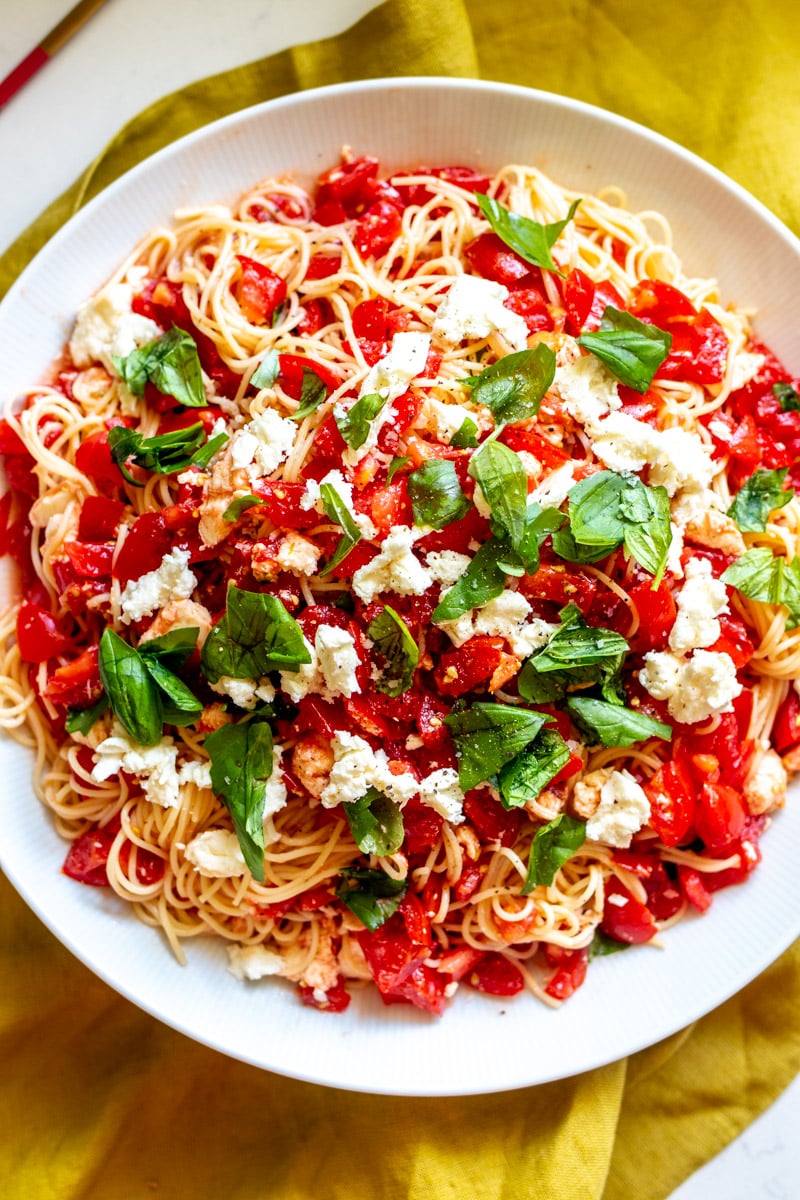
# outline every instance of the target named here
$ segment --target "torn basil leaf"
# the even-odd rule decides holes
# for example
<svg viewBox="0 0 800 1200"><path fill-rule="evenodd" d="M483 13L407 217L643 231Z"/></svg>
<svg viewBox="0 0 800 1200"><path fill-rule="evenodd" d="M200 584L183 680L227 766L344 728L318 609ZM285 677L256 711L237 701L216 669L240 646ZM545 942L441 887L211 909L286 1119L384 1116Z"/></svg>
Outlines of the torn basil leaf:
<svg viewBox="0 0 800 1200"><path fill-rule="evenodd" d="M469 707L452 711L445 719L455 743L459 766L459 785L464 792L490 779L508 763L529 746L549 717L517 706L490 702L478 702Z"/></svg>
<svg viewBox="0 0 800 1200"><path fill-rule="evenodd" d="M408 490L416 525L436 529L440 529L465 516L469 509L469 504L462 490L453 462L447 459L431 458L408 476Z"/></svg>
<svg viewBox="0 0 800 1200"><path fill-rule="evenodd" d="M99 673L112 712L135 742L143 746L155 745L161 740L164 722L179 725L191 724L201 714L202 706L187 687L164 663L154 651L148 655L131 646L108 626L101 637L98 658Z"/></svg>
<svg viewBox="0 0 800 1200"><path fill-rule="evenodd" d="M408 690L413 680L414 671L419 661L419 649L405 622L393 608L385 604L382 612L370 621L367 632L379 654L386 660L387 668L375 685L377 690L392 697L396 697Z"/></svg>
<svg viewBox="0 0 800 1200"><path fill-rule="evenodd" d="M780 469L772 470L759 469L745 481L728 510L728 515L734 519L740 530L750 532L763 532L766 528L766 524L771 513L787 505L795 495L794 488L785 489L783 485L788 472L788 466Z"/></svg>
<svg viewBox="0 0 800 1200"><path fill-rule="evenodd" d="M800 396L794 387L790 384L786 382L779 382L772 385L772 392L778 400L782 411L800 411Z"/></svg>
<svg viewBox="0 0 800 1200"><path fill-rule="evenodd" d="M588 625L576 605L570 604L561 611L561 625L542 649L527 661L518 677L519 694L528 702L537 704L550 703L562 700L570 689L599 683L603 697L611 703L621 703L621 670L628 648L628 642L614 631Z"/></svg>
<svg viewBox="0 0 800 1200"><path fill-rule="evenodd" d="M402 815L399 805L374 788L370 788L365 795L354 802L342 805L355 842L362 853L382 856L391 854L398 850L404 840L404 829Z"/></svg>
<svg viewBox="0 0 800 1200"><path fill-rule="evenodd" d="M623 384L642 394L647 391L657 371L668 355L672 341L672 335L653 325L643 322L628 312L609 305L604 310L599 328L595 331L581 334L577 339L578 343L603 362Z"/></svg>
<svg viewBox="0 0 800 1200"><path fill-rule="evenodd" d="M275 382L280 372L279 356L277 351L273 349L266 353L250 379L250 385L259 389L271 387Z"/></svg>
<svg viewBox="0 0 800 1200"><path fill-rule="evenodd" d="M261 498L252 494L249 494L238 497L229 504L222 515L223 520L233 523L236 522L243 513L253 507L262 505L266 502Z"/></svg>
<svg viewBox="0 0 800 1200"><path fill-rule="evenodd" d="M586 697L572 697L567 702L567 708L590 742L598 742L606 747L625 747L656 737L669 742L672 738L672 727L641 712L599 699Z"/></svg>
<svg viewBox="0 0 800 1200"><path fill-rule="evenodd" d="M474 447L478 445L478 425L472 418L465 418L460 427L450 439L450 443L451 447L461 449Z"/></svg>
<svg viewBox="0 0 800 1200"><path fill-rule="evenodd" d="M143 438L137 431L121 425L112 427L108 432L108 443L112 458L128 481L137 484L127 469L127 464L132 461L135 465L157 474L169 474L184 470L195 463L195 457L205 442L205 430L200 422L191 426L148 438ZM227 439L227 435L221 434L222 441L215 446L214 453Z"/></svg>
<svg viewBox="0 0 800 1200"><path fill-rule="evenodd" d="M490 409L496 423L515 423L526 420L538 414L542 400L555 378L556 362L554 353L546 344L541 343L534 348L515 352L504 356L477 375L463 381L471 390L470 401Z"/></svg>
<svg viewBox="0 0 800 1200"><path fill-rule="evenodd" d="M390 462L387 473L387 487L391 484L396 474L412 461L409 456L402 456L400 457L394 457Z"/></svg>
<svg viewBox="0 0 800 1200"><path fill-rule="evenodd" d="M369 868L354 868L341 871L341 881L336 892L337 897L355 914L370 931L378 929L398 908L407 891L407 880L393 880L382 871Z"/></svg>
<svg viewBox="0 0 800 1200"><path fill-rule="evenodd" d="M525 751L501 769L498 775L498 787L503 805L507 809L524 806L528 800L536 799L569 761L571 753L563 737L556 731L544 727Z"/></svg>
<svg viewBox="0 0 800 1200"><path fill-rule="evenodd" d="M506 574L501 564L508 553L508 547L498 539L493 537L481 545L461 578L444 593L432 616L434 622L450 621L498 596L505 588Z"/></svg>
<svg viewBox="0 0 800 1200"><path fill-rule="evenodd" d="M575 200L570 207L567 217L559 222L544 224L513 212L494 199L477 192L474 199L496 234L519 255L527 261L544 269L563 275L553 260L550 251L565 227L573 218L581 200Z"/></svg>
<svg viewBox="0 0 800 1200"><path fill-rule="evenodd" d="M660 581L666 568L667 556L672 540L669 499L666 489L660 486L648 487L635 475L620 474L609 471L600 471L580 481L571 489L568 501L569 531L578 550L586 547L609 552L623 543L628 551L644 569L654 575L654 588Z"/></svg>
<svg viewBox="0 0 800 1200"><path fill-rule="evenodd" d="M532 842L526 878L521 890L522 894L528 894L538 885L550 886L553 882L557 871L579 851L586 838L585 822L562 813L538 830Z"/></svg>
<svg viewBox="0 0 800 1200"><path fill-rule="evenodd" d="M267 720L254 719L227 724L205 737L204 745L211 759L211 780L214 791L223 801L231 816L245 862L254 879L263 883L265 878L263 817L266 795L266 785L274 770L273 742L272 733Z"/></svg>
<svg viewBox="0 0 800 1200"><path fill-rule="evenodd" d="M351 408L340 414L334 407L334 420L343 439L353 449L360 449L368 439L372 422L387 404L388 396L377 393L369 393L356 401Z"/></svg>
<svg viewBox="0 0 800 1200"><path fill-rule="evenodd" d="M754 600L787 607L786 628L791 630L800 624L800 557L795 557L790 561L780 555L776 555L767 547L750 548L721 575L722 581L734 587L743 595Z"/></svg>
<svg viewBox="0 0 800 1200"><path fill-rule="evenodd" d="M274 670L297 670L299 666L310 662L311 658L300 627L278 598L268 594L247 592L230 583L228 587L225 613L206 638L201 654L202 669L210 683L216 683L222 676L240 679L258 679Z"/></svg>
<svg viewBox="0 0 800 1200"><path fill-rule="evenodd" d="M66 731L71 734L75 733L88 734L95 723L109 707L108 695L104 694L95 704L87 708L68 707L65 725Z"/></svg>
<svg viewBox="0 0 800 1200"><path fill-rule="evenodd" d="M340 494L332 484L323 483L320 487L320 501L327 517L342 528L343 534L331 558L319 573L322 577L339 565L362 538L361 532L352 514Z"/></svg>
<svg viewBox="0 0 800 1200"><path fill-rule="evenodd" d="M170 330L157 339L133 351L123 358L113 357L114 364L123 380L134 395L142 398L148 381L162 394L172 396L178 403L188 407L206 407L207 403L203 384L201 366L195 340L186 332L173 325Z"/></svg>

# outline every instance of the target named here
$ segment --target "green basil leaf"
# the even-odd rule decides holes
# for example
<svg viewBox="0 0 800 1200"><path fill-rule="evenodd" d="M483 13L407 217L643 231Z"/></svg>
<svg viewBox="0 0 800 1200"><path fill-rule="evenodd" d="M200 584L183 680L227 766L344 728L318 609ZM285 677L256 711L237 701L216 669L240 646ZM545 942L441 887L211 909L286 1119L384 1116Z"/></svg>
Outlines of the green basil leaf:
<svg viewBox="0 0 800 1200"><path fill-rule="evenodd" d="M539 565L539 546L546 536L567 519L551 510L543 510L528 497L527 478L518 455L493 437L488 439L470 459L469 473L477 482L490 509L492 530L498 537L507 538L518 559L516 564L512 558L499 564L507 574L534 574Z"/></svg>
<svg viewBox="0 0 800 1200"><path fill-rule="evenodd" d="M296 411L291 415L290 419L298 421L303 419L317 410L327 397L327 388L323 380L310 368L303 366L302 371L302 381L299 405Z"/></svg>
<svg viewBox="0 0 800 1200"><path fill-rule="evenodd" d="M588 626L577 605L571 604L560 611L561 625L550 638L546 646L536 653L531 660L538 672L546 672L602 663L608 660L614 660L629 649L628 642L617 632L600 627Z"/></svg>
<svg viewBox="0 0 800 1200"><path fill-rule="evenodd" d="M108 431L108 443L112 458L129 481L134 482L126 470L126 464L130 461L142 468L158 474L171 474L185 469L195 463L195 455L200 452L205 436L203 425L198 423L187 428L145 439L134 430L123 426L115 426ZM227 440L227 435L221 434L222 444Z"/></svg>
<svg viewBox="0 0 800 1200"><path fill-rule="evenodd" d="M104 631L100 641L98 660L100 677L113 713L134 741L143 746L155 745L161 740L163 725L163 707L159 688L138 651L127 643L108 626Z"/></svg>
<svg viewBox="0 0 800 1200"><path fill-rule="evenodd" d="M782 412L791 411L800 411L800 396L794 387L790 384L786 382L779 382L772 385L772 392L779 401Z"/></svg>
<svg viewBox="0 0 800 1200"><path fill-rule="evenodd" d="M243 513L251 508L264 504L264 500L252 494L248 494L240 497L231 502L222 514L224 520L232 523L238 520Z"/></svg>
<svg viewBox="0 0 800 1200"><path fill-rule="evenodd" d="M478 425L472 418L465 418L462 424L450 440L451 447L456 448L470 448L478 445Z"/></svg>
<svg viewBox="0 0 800 1200"><path fill-rule="evenodd" d="M751 599L766 603L782 605L787 608L786 629L792 629L800 625L800 558L796 557L790 561L781 556L775 555L767 547L751 548L728 568L721 577L722 581L734 587L743 595Z"/></svg>
<svg viewBox="0 0 800 1200"><path fill-rule="evenodd" d="M508 547L496 538L491 538L481 546L458 582L446 591L432 615L432 621L437 622L453 620L474 608L484 604L499 595L505 588L506 574L501 565L508 552Z"/></svg>
<svg viewBox="0 0 800 1200"><path fill-rule="evenodd" d="M148 671L160 689L164 722L180 726L190 725L202 714L203 706L183 681L176 675L157 657L142 657Z"/></svg>
<svg viewBox="0 0 800 1200"><path fill-rule="evenodd" d="M490 779L508 763L529 746L549 717L543 714L512 705L488 702L477 702L470 707L452 711L445 719L455 743L459 766L459 783L464 792Z"/></svg>
<svg viewBox="0 0 800 1200"><path fill-rule="evenodd" d="M581 334L577 339L579 345L588 350L603 362L622 383L640 393L647 391L657 371L668 355L672 341L672 334L641 321L631 314L609 305L604 310L599 329L593 332Z"/></svg>
<svg viewBox="0 0 800 1200"><path fill-rule="evenodd" d="M554 381L556 366L555 354L547 345L541 343L534 348L515 352L504 356L477 375L463 381L471 390L470 401L490 409L496 423L514 423L526 420L538 414L542 399Z"/></svg>
<svg viewBox="0 0 800 1200"><path fill-rule="evenodd" d="M109 707L108 697L104 694L95 704L88 708L81 709L71 706L67 708L67 716L65 724L66 731L71 734L75 733L88 734L95 723Z"/></svg>
<svg viewBox="0 0 800 1200"><path fill-rule="evenodd" d="M737 494L728 512L742 531L760 532L765 530L767 521L772 512L787 505L795 495L794 488L784 489L783 485L788 472L788 467L775 470L759 469L747 479Z"/></svg>
<svg viewBox="0 0 800 1200"><path fill-rule="evenodd" d="M591 960L596 957L600 957L630 949L633 943L625 943L616 940L607 935L598 927L595 932L593 939L589 946L589 959Z"/></svg>
<svg viewBox="0 0 800 1200"><path fill-rule="evenodd" d="M375 789L371 787L366 794L354 802L342 804L344 809L352 835L362 853L382 856L394 853L402 844L404 837L403 821L399 805Z"/></svg>
<svg viewBox="0 0 800 1200"><path fill-rule="evenodd" d="M526 895L539 885L550 886L553 882L557 871L579 851L585 840L585 823L562 813L553 820L538 830L532 842L527 873L521 892Z"/></svg>
<svg viewBox="0 0 800 1200"><path fill-rule="evenodd" d="M554 552L563 559L569 562L579 564L594 563L602 560L619 547L619 542L614 542L610 544L580 545L576 542L569 528L561 528L553 533L551 543Z"/></svg>
<svg viewBox="0 0 800 1200"><path fill-rule="evenodd" d="M199 628L194 626L187 626L174 629L166 634L139 642L138 651L145 660L158 660L173 669L183 666L186 660L196 647L199 634Z"/></svg>
<svg viewBox="0 0 800 1200"><path fill-rule="evenodd" d="M362 538L361 532L356 524L353 516L339 493L333 485L323 483L320 488L320 499L325 513L331 521L339 525L343 530L343 536L337 546L332 557L319 573L324 576L343 561L353 548Z"/></svg>
<svg viewBox="0 0 800 1200"><path fill-rule="evenodd" d="M567 217L561 221L545 225L515 213L485 194L475 193L475 200L496 234L517 253L527 261L563 276L551 256L550 251L565 227L572 220L581 200L574 201L569 210Z"/></svg>
<svg viewBox="0 0 800 1200"><path fill-rule="evenodd" d="M250 379L250 385L258 389L269 388L274 384L280 372L279 353L273 349L266 353Z"/></svg>
<svg viewBox="0 0 800 1200"><path fill-rule="evenodd" d="M377 690L392 697L396 697L408 690L413 680L414 671L419 661L419 649L405 622L394 609L387 605L383 609L369 624L367 632L375 647L387 662L388 670L376 684Z"/></svg>
<svg viewBox="0 0 800 1200"><path fill-rule="evenodd" d="M157 339L132 352L124 358L114 358L114 364L123 380L135 396L143 396L147 382L151 383L160 393L172 396L177 402L187 407L206 407L207 403L203 384L201 367L196 344L190 335L174 325L170 330Z"/></svg>
<svg viewBox="0 0 800 1200"><path fill-rule="evenodd" d="M351 448L358 449L364 445L369 435L372 422L385 406L389 396L378 393L371 393L362 397L348 410L340 415L334 409L334 419L342 437Z"/></svg>
<svg viewBox="0 0 800 1200"><path fill-rule="evenodd" d="M190 465L195 466L202 470L206 468L214 456L226 445L229 440L229 435L224 432L220 432L212 437L191 456Z"/></svg>
<svg viewBox="0 0 800 1200"><path fill-rule="evenodd" d="M408 489L416 525L439 529L464 517L469 510L469 504L462 490L453 461L445 459L431 458L408 476Z"/></svg>
<svg viewBox="0 0 800 1200"><path fill-rule="evenodd" d="M393 457L387 470L387 487L390 485L397 472L401 470L413 460L409 456Z"/></svg>
<svg viewBox="0 0 800 1200"><path fill-rule="evenodd" d="M362 922L371 931L378 929L398 908L407 891L407 881L392 879L382 871L368 868L355 868L341 871L341 882L335 894Z"/></svg>
<svg viewBox="0 0 800 1200"><path fill-rule="evenodd" d="M206 737L204 745L210 757L212 786L230 813L245 861L255 881L265 882L263 816L266 794L266 785L274 770L273 741L270 725L264 720L252 720L227 724Z"/></svg>
<svg viewBox="0 0 800 1200"><path fill-rule="evenodd" d="M575 697L567 700L567 708L582 730L605 747L625 747L656 737L668 741L672 740L672 727L637 711L599 699Z"/></svg>
<svg viewBox="0 0 800 1200"><path fill-rule="evenodd" d="M503 805L507 809L524 806L528 800L536 799L569 761L572 754L564 739L557 731L543 728L525 751L501 769L498 775L498 787Z"/></svg>
<svg viewBox="0 0 800 1200"><path fill-rule="evenodd" d="M311 662L311 658L300 627L278 598L264 593L250 593L229 583L225 615L212 629L205 641L201 654L202 669L209 682L215 683L222 677L258 679L274 670L296 670L302 664Z"/></svg>
<svg viewBox="0 0 800 1200"><path fill-rule="evenodd" d="M660 581L664 572L672 536L668 495L664 487L647 487L636 475L624 475L608 471L601 471L582 480L571 489L568 501L570 533L577 547L602 550L604 556L622 543L639 564L654 575L654 588Z"/></svg>

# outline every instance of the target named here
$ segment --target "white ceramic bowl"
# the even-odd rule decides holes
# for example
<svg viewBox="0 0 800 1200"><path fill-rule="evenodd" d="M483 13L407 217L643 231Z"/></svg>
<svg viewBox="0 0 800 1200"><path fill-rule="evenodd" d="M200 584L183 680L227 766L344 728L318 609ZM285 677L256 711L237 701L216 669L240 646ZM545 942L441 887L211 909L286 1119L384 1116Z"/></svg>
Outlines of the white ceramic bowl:
<svg viewBox="0 0 800 1200"><path fill-rule="evenodd" d="M550 1011L526 996L503 1002L462 989L444 1018L436 1021L406 1006L384 1007L377 995L359 995L343 1016L302 1008L290 986L272 982L243 986L227 972L223 947L209 942L187 944L188 966L178 967L158 933L140 924L110 892L78 886L59 872L66 848L31 791L29 758L7 739L0 739L0 862L13 884L54 934L111 986L160 1020L231 1056L291 1076L339 1087L391 1094L444 1095L488 1092L545 1082L604 1064L663 1038L714 1008L760 973L800 934L800 907L796 902L796 849L800 843L800 809L796 796L763 840L764 863L746 886L719 893L705 918L688 920L665 935L663 949L644 947L592 962L586 984L560 1011ZM306 182L336 160L342 145L378 155L388 169L426 164L461 163L494 168L512 160L538 165L563 185L579 191L620 184L634 209L657 208L671 220L677 250L692 275L719 277L724 297L758 310L758 332L793 369L800 370L800 328L795 301L800 292L800 244L777 219L739 187L688 152L637 125L574 101L505 85L448 79L398 79L352 84L302 93L228 117L172 145L127 174L77 215L46 247L15 285L0 309L4 393L12 396L36 381L63 345L79 303L98 288L149 227L169 221L174 209L191 203L227 201L266 175L291 171Z"/></svg>

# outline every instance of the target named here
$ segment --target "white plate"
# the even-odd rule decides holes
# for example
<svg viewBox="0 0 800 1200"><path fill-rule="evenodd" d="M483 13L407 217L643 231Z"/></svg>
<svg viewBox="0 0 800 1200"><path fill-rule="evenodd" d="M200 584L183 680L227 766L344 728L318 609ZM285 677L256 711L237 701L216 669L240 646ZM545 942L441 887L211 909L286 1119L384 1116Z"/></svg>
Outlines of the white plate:
<svg viewBox="0 0 800 1200"><path fill-rule="evenodd" d="M359 995L344 1015L323 1014L300 1006L290 986L269 982L245 987L227 973L222 946L188 942L188 966L178 967L157 932L140 924L110 893L76 885L59 873L66 848L31 793L29 757L4 738L0 742L0 862L13 884L54 934L111 986L157 1018L225 1054L286 1075L345 1088L390 1094L448 1095L490 1092L544 1082L602 1065L663 1038L714 1008L763 971L800 933L796 875L800 805L780 813L763 842L764 863L746 886L719 893L706 917L688 921L664 935L664 949L644 947L593 962L584 987L557 1013L526 997L501 1002L463 989L443 1019L432 1019L406 1006L384 1007L376 995ZM671 219L677 249L692 275L719 277L725 298L759 309L759 333L794 370L800 369L800 330L795 299L800 292L800 245L776 218L735 184L681 148L625 120L573 101L505 85L446 79L397 79L320 89L259 106L213 124L167 148L119 180L72 220L47 246L16 284L0 309L4 394L18 394L38 378L66 340L77 305L99 287L149 227L168 221L176 206L230 199L265 175L292 170L304 182L335 161L342 144L377 155L388 168L463 163L495 168L511 160L539 165L563 185L580 191L621 184L634 208L657 208Z"/></svg>

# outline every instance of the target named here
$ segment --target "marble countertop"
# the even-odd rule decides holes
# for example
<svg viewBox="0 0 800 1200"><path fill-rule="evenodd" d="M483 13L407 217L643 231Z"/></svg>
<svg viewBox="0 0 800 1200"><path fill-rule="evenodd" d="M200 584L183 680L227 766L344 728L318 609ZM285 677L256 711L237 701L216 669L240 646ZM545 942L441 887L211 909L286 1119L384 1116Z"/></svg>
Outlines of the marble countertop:
<svg viewBox="0 0 800 1200"><path fill-rule="evenodd" d="M309 37L327 37L342 31L376 5L376 0L225 0L224 21L219 21L220 6L208 0L183 0L177 5L165 5L159 0L110 0L0 113L0 160L10 168L13 186L6 185L0 210L0 252L97 156L119 127L150 102L192 81L278 51ZM800 1083L798 1079L781 1098L723 1153L684 1183L669 1200L792 1200L800 1194L800 1141L796 1134L800 1113ZM63 16L71 0L30 0L24 5L4 4L0 41L0 78L13 68Z"/></svg>

